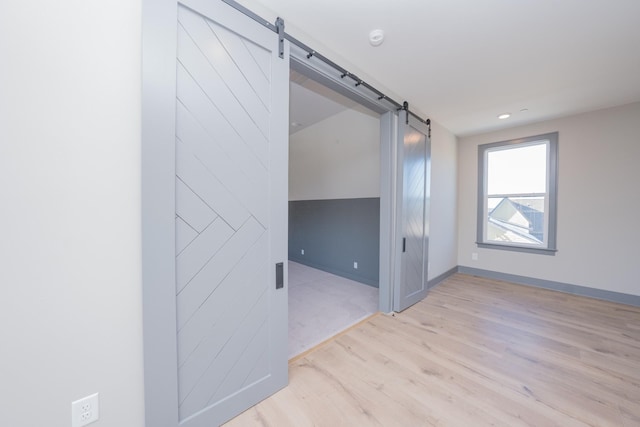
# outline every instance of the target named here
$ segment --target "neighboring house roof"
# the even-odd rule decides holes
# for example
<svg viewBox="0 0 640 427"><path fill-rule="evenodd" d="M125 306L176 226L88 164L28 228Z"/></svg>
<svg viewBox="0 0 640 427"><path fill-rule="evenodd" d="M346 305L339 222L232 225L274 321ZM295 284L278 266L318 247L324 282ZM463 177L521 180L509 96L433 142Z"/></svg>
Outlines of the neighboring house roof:
<svg viewBox="0 0 640 427"><path fill-rule="evenodd" d="M524 243L541 244L544 236L544 198L503 198L489 214L489 233L488 237L492 240L499 240Z"/></svg>

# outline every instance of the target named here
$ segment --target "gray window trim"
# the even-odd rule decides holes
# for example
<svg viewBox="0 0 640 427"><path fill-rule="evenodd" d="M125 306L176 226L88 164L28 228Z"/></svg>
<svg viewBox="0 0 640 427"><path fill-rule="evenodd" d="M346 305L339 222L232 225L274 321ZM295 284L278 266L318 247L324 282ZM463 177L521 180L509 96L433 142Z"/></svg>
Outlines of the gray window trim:
<svg viewBox="0 0 640 427"><path fill-rule="evenodd" d="M476 243L479 248L496 249L548 255L554 255L557 251L556 239L557 235L557 199L558 177L558 132L550 133L480 145L478 147L478 182L477 205L477 238ZM543 248L525 245L511 244L491 243L484 241L484 229L485 225L484 210L484 202L486 198L485 165L485 153L492 148L531 143L536 141L549 141L549 150L548 175L549 179L548 198L548 215L547 246Z"/></svg>

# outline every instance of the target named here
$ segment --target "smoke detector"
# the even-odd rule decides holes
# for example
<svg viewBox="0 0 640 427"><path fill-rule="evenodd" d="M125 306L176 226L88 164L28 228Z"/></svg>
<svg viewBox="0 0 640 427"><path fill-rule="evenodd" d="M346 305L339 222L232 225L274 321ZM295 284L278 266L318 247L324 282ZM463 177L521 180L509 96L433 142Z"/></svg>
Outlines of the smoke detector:
<svg viewBox="0 0 640 427"><path fill-rule="evenodd" d="M375 29L369 33L369 41L371 45L375 47L380 45L383 43L384 39L384 31L380 29Z"/></svg>

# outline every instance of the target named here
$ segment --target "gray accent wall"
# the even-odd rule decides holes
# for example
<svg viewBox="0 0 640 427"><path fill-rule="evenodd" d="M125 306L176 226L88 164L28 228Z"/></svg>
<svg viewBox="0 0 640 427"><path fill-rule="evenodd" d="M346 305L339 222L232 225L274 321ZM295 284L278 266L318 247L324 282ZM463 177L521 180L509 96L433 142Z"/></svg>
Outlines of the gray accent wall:
<svg viewBox="0 0 640 427"><path fill-rule="evenodd" d="M289 259L296 262L372 286L378 287L379 281L380 198L356 198L352 199L306 200L289 202ZM354 262L358 262L358 268L354 269Z"/></svg>

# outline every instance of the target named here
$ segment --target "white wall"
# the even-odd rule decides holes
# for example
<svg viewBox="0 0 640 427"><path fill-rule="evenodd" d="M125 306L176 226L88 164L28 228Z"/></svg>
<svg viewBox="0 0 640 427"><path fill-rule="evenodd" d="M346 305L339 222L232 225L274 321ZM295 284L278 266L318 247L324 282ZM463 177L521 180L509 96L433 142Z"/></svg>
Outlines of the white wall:
<svg viewBox="0 0 640 427"><path fill-rule="evenodd" d="M355 110L349 109L290 135L289 148L289 200L313 200L359 198L380 197L380 126L378 117ZM302 106L292 106L292 108L305 108Z"/></svg>
<svg viewBox="0 0 640 427"><path fill-rule="evenodd" d="M141 1L131 0L92 2L81 0L41 1L0 1L0 201L0 285L3 293L0 299L0 425L15 427L27 426L70 427L70 401L100 391L101 419L95 426L143 426L144 418L142 350L140 227L140 71Z"/></svg>
<svg viewBox="0 0 640 427"><path fill-rule="evenodd" d="M459 139L459 182L458 207L459 219L458 264L465 266L636 295L640 295L640 266L638 262L640 235L638 220L640 212L640 102L630 105L464 138ZM535 135L559 130L559 168L557 254L553 256L540 255L476 248L477 148L479 144ZM471 252L479 253L478 261L471 261Z"/></svg>
<svg viewBox="0 0 640 427"><path fill-rule="evenodd" d="M428 278L432 279L457 266L457 180L457 138L447 129L432 121L431 152L432 156L431 165L431 192L429 256L429 271Z"/></svg>

